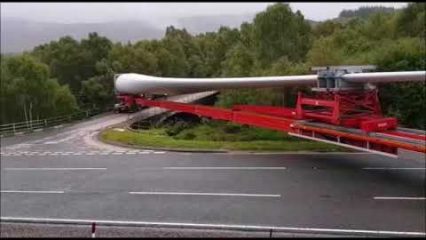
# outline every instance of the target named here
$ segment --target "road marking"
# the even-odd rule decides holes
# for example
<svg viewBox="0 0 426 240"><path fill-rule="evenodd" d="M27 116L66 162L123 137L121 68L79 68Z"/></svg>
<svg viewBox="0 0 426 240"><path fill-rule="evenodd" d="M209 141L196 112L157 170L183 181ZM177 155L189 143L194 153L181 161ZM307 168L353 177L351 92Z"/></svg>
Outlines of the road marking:
<svg viewBox="0 0 426 240"><path fill-rule="evenodd" d="M383 235L402 236L400 235L411 236L426 236L426 232L407 232L399 231L377 230L346 229L313 228L305 227L268 226L250 225L239 225L217 224L184 223L172 222L152 222L115 220L117 221L110 220L90 219L68 219L46 218L33 218L11 217L2 217L0 219L2 221L30 223L55 223L59 224L63 223L86 224L90 225L95 221L97 225L116 226L118 225L123 226L135 226L158 227L174 227L187 228L210 229L219 229L253 231L261 231L268 232L272 229L276 232L288 232L321 233L350 234L360 234Z"/></svg>
<svg viewBox="0 0 426 240"><path fill-rule="evenodd" d="M166 152L162 151L155 151L152 153L157 154L164 154Z"/></svg>
<svg viewBox="0 0 426 240"><path fill-rule="evenodd" d="M287 168L285 167L163 167L163 169L174 170L284 170Z"/></svg>
<svg viewBox="0 0 426 240"><path fill-rule="evenodd" d="M426 170L426 168L388 168L372 167L366 167L362 169L369 170Z"/></svg>
<svg viewBox="0 0 426 240"><path fill-rule="evenodd" d="M151 152L142 151L137 153L141 154L149 154Z"/></svg>
<svg viewBox="0 0 426 240"><path fill-rule="evenodd" d="M282 196L279 194L250 194L230 193L201 193L181 192L129 192L129 194L146 195L183 195L202 196L231 196L250 197L273 197L278 198Z"/></svg>
<svg viewBox="0 0 426 240"><path fill-rule="evenodd" d="M0 192L3 193L64 193L64 191L29 191L13 190L3 190L1 191Z"/></svg>
<svg viewBox="0 0 426 240"><path fill-rule="evenodd" d="M424 197L374 197L375 200L426 200L426 198Z"/></svg>
<svg viewBox="0 0 426 240"><path fill-rule="evenodd" d="M107 168L4 168L4 170L16 171L20 171L20 170L24 171L39 170L58 170L62 171L73 170L107 170Z"/></svg>

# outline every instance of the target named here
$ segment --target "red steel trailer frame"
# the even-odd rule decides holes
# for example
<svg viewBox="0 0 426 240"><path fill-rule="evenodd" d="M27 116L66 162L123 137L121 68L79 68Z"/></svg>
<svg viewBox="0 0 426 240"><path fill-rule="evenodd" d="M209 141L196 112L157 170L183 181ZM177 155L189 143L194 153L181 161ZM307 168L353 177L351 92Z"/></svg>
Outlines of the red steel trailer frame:
<svg viewBox="0 0 426 240"><path fill-rule="evenodd" d="M134 104L141 106L159 107L178 112L186 112L214 119L227 121L286 132L290 135L302 138L330 143L359 150L371 152L393 157L398 157L399 148L420 153L426 153L426 131L402 128L398 128L398 122L396 118L383 116L380 105L377 88L370 84L345 82L342 78L344 74L352 72L360 72L372 70L374 66L340 66L336 67L325 67L316 68L318 75L317 87L313 89L313 96L306 96L299 91L295 108L249 105L237 105L230 109L221 108L202 105L189 104L166 101L150 100L140 96L127 95L121 98L123 104L128 105Z"/></svg>
<svg viewBox="0 0 426 240"><path fill-rule="evenodd" d="M159 107L178 112L186 112L209 118L276 130L286 132L290 135L302 138L330 143L354 149L376 153L392 157L398 157L398 148L422 153L426 153L425 143L426 139L425 133L414 130L397 128L397 119L382 116L376 90L363 92L330 93L318 94L317 98L306 98L299 92L296 108L249 105L237 105L229 109L193 104L189 104L167 101L150 100L136 96L128 96L124 99L129 105L134 103L140 106ZM312 106L316 109L307 109L303 106Z"/></svg>

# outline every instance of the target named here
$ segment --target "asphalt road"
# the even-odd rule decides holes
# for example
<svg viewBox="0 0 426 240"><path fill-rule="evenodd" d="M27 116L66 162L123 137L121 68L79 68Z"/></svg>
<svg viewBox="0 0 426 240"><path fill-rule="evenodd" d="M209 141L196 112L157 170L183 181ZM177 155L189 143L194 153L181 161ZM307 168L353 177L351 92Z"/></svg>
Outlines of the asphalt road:
<svg viewBox="0 0 426 240"><path fill-rule="evenodd" d="M190 153L126 149L99 143L94 137L99 130L109 124L121 121L127 115L111 115L107 114L85 122L43 132L2 139L1 172L1 220L8 218L88 219L100 221L143 222L235 226L269 226L293 228L308 232L312 228L349 232L356 230L371 231L413 232L425 233L425 214L426 210L425 189L425 162L399 160L376 155L361 153L250 154L244 153Z"/></svg>

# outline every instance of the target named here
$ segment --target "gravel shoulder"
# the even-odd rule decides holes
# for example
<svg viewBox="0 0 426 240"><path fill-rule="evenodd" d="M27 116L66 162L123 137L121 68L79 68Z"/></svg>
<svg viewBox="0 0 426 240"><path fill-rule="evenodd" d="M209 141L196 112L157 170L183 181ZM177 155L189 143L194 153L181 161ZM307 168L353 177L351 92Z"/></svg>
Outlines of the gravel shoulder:
<svg viewBox="0 0 426 240"><path fill-rule="evenodd" d="M221 238L225 237L238 238L267 238L271 237L271 232L265 232L242 231L220 230L210 230L194 229L141 227L131 227L97 226L96 229L96 238L117 237L122 238L126 237L131 238L139 237L166 238ZM7 223L3 222L0 224L1 232L1 238L15 238L19 237L26 238L56 237L91 238L91 225L47 224L25 223ZM292 233L272 232L272 237L339 237L335 235L317 234L300 234Z"/></svg>

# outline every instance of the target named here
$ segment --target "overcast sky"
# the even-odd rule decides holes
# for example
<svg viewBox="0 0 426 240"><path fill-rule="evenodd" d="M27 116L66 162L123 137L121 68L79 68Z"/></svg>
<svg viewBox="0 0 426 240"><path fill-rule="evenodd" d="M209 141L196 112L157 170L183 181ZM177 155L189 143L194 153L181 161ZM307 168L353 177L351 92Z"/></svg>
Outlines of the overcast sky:
<svg viewBox="0 0 426 240"><path fill-rule="evenodd" d="M37 3L31 2L29 3L1 3L1 17L16 17L40 21L69 23L78 22L102 22L109 21L142 20L160 24L164 24L173 23L175 19L186 16L205 15L236 14L256 13L265 10L267 6L273 3L261 2L243 3L239 2L231 3L198 3L194 2L188 3L178 3L174 2L170 3L98 3ZM369 2L331 3L309 3L290 3L291 8L302 12L305 18L318 21L337 17L341 10L346 9L355 9L361 6L382 6L399 8L405 7L408 3L398 2L383 2L373 3Z"/></svg>

